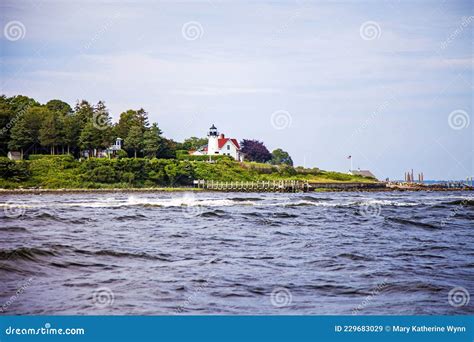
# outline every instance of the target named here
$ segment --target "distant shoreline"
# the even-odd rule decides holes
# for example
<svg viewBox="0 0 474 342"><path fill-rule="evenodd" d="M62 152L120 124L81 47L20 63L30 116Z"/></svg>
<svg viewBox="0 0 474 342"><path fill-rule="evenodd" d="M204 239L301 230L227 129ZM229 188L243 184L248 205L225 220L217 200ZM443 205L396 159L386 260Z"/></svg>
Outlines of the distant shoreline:
<svg viewBox="0 0 474 342"><path fill-rule="evenodd" d="M0 195L21 194L54 194L77 193L147 193L180 192L184 192L188 191L193 192L210 192L233 193L243 192L241 191L225 191L211 190L199 188L187 187L182 187L168 188L164 187L162 188L115 188L93 189L0 189ZM317 189L306 193L331 192L417 192L421 191L428 192L444 192L448 191L469 192L473 192L474 189L446 188L425 189L421 188L377 188L373 189L367 188L330 189L329 189L325 188L326 189ZM245 193L261 193L264 191L249 191ZM275 194L280 192L271 192ZM287 194L288 192L281 192Z"/></svg>

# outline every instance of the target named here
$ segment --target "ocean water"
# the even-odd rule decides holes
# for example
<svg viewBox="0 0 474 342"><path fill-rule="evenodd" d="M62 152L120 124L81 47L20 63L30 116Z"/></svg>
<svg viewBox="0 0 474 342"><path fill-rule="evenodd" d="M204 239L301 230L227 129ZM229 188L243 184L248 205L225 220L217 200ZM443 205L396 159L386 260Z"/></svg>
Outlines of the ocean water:
<svg viewBox="0 0 474 342"><path fill-rule="evenodd" d="M289 315L319 314L422 314L474 314L474 300L469 298L474 292L474 196L468 192L356 192L299 194L268 193L185 193L102 193L19 195L1 195L0 203L0 314L100 315L105 314L146 315L218 314Z"/></svg>

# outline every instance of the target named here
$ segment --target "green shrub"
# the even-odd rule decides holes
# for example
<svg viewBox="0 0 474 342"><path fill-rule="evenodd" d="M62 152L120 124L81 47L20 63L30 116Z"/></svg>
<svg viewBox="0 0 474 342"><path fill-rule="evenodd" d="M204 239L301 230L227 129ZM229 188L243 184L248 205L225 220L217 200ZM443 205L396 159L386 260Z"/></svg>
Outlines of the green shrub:
<svg viewBox="0 0 474 342"><path fill-rule="evenodd" d="M279 175L284 177L287 176L293 176L297 174L297 172L292 166L281 164L283 165L280 165L278 172Z"/></svg>
<svg viewBox="0 0 474 342"><path fill-rule="evenodd" d="M45 155L35 154L32 154L28 155L28 160L36 160L49 157L51 155Z"/></svg>
<svg viewBox="0 0 474 342"><path fill-rule="evenodd" d="M177 152L177 158L178 160L197 161L209 161L209 156L207 155L190 155L186 150L186 153L178 154ZM223 155L216 155L211 157L212 161L225 160L229 160L233 161L234 160L231 156Z"/></svg>
<svg viewBox="0 0 474 342"><path fill-rule="evenodd" d="M114 169L110 166L106 165L103 165L88 171L84 176L83 174L83 179L86 180L99 183L112 183L116 182L116 173Z"/></svg>
<svg viewBox="0 0 474 342"><path fill-rule="evenodd" d="M120 174L119 174L118 178L120 182L124 182L129 184L133 184L136 178L134 173L130 172L124 172Z"/></svg>
<svg viewBox="0 0 474 342"><path fill-rule="evenodd" d="M116 154L117 158L120 159L127 158L128 156L127 152L124 150L118 150Z"/></svg>
<svg viewBox="0 0 474 342"><path fill-rule="evenodd" d="M7 179L11 181L18 182L26 180L30 177L30 173L27 162L23 161L14 161L9 159L5 157L0 157L0 178Z"/></svg>
<svg viewBox="0 0 474 342"><path fill-rule="evenodd" d="M321 174L321 170L318 168L305 168L301 166L299 166L295 168L297 174L306 175L312 175L316 176L320 174Z"/></svg>

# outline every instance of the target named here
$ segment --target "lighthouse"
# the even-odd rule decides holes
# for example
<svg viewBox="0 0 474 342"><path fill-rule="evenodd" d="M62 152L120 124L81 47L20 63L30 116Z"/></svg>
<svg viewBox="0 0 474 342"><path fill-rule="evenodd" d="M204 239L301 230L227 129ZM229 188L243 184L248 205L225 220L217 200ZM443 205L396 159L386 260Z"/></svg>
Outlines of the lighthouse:
<svg viewBox="0 0 474 342"><path fill-rule="evenodd" d="M209 156L209 160L211 161L213 156L229 156L238 161L242 162L244 159L244 155L241 151L239 143L236 138L227 138L223 133L219 133L216 128L214 124L210 128L207 134L208 140L208 144L200 147L199 149L189 151L189 154L197 156L201 156L205 155Z"/></svg>
<svg viewBox="0 0 474 342"><path fill-rule="evenodd" d="M210 127L208 134L208 149L207 153L208 155L212 155L219 154L219 143L218 145L219 134L214 124Z"/></svg>

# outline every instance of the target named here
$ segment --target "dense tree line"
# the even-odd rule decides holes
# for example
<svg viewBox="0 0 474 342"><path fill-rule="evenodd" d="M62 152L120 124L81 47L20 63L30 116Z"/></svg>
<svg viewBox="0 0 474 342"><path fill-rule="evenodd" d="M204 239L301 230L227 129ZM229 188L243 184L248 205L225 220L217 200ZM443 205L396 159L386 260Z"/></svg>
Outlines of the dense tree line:
<svg viewBox="0 0 474 342"><path fill-rule="evenodd" d="M114 124L105 103L101 101L94 105L84 100L78 101L73 108L67 103L57 99L51 100L45 104L41 104L33 99L22 95L10 97L3 95L0 98L0 155L7 155L7 151L19 151L21 156L35 154L71 154L77 158L81 157L86 150L88 156L98 156L99 152L108 148L117 138L121 138L123 143L123 150L118 152L120 157L139 157L169 159L176 158L177 153L192 150L196 150L208 143L206 138L191 137L181 143L165 138L157 123L149 123L148 113L143 108L136 110L130 109L120 114L118 122ZM265 163L294 165L291 158L286 151L278 149L270 153L261 141L244 139L241 143L243 152L246 160Z"/></svg>
<svg viewBox="0 0 474 342"><path fill-rule="evenodd" d="M130 109L120 114L119 122L113 124L108 110L104 102L100 101L94 105L84 100L77 102L74 108L60 100L52 100L43 105L31 98L24 96L7 97L3 95L0 99L0 155L6 155L8 151L20 151L22 155L44 153L56 154L71 153L76 157L80 156L82 151L88 151L90 156L96 156L99 151L107 148L114 142L117 137L123 139L123 148L129 156L142 157L174 158L177 149L181 148L180 144L164 137L157 123L149 125L148 114L144 109L134 110ZM188 144L192 144L197 138L192 138Z"/></svg>

